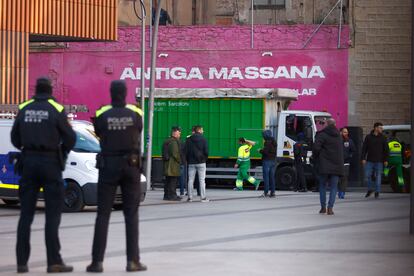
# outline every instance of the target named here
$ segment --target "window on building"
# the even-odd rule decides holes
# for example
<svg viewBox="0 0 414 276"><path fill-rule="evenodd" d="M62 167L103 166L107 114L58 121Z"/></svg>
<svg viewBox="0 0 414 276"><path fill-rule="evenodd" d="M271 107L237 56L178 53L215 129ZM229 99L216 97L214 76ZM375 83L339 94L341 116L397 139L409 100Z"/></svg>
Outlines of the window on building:
<svg viewBox="0 0 414 276"><path fill-rule="evenodd" d="M285 8L285 4L286 0L254 0L254 8L257 9L278 9Z"/></svg>

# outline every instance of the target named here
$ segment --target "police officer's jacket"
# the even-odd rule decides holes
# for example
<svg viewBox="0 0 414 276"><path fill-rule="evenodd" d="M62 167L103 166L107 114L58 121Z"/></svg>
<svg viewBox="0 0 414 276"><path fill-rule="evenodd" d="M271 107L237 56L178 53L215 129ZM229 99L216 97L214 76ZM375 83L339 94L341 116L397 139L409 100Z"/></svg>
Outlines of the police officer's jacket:
<svg viewBox="0 0 414 276"><path fill-rule="evenodd" d="M118 155L133 153L140 153L141 133L143 127L142 122L142 111L136 106L128 104L114 104L108 105L102 107L96 111L96 116L94 122L95 131L100 139L101 151L103 156Z"/></svg>
<svg viewBox="0 0 414 276"><path fill-rule="evenodd" d="M11 131L11 142L15 147L24 151L47 152L52 152L56 153L60 150L67 154L74 146L76 141L76 135L69 123L63 106L56 102L54 98L50 95L41 93L36 95L31 99L19 105L19 110Z"/></svg>

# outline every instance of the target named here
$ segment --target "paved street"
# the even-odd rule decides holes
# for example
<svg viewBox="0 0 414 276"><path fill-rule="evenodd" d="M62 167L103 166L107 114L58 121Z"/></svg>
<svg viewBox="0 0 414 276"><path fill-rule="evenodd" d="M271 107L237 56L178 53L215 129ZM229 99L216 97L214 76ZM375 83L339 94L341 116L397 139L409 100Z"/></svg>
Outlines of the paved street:
<svg viewBox="0 0 414 276"><path fill-rule="evenodd" d="M409 196L399 194L383 194L379 201L372 198L365 200L362 192L347 193L347 199L338 201L335 207L335 216L319 215L318 194L310 193L301 194L289 192L279 192L276 199L258 198L262 191L250 191L236 192L228 190L208 190L208 195L214 201L207 203L166 203L160 200L162 196L161 190L149 192L147 200L140 210L141 221L140 228L142 260L150 269L141 275L333 275L410 275L414 270L414 236L408 236L409 208ZM62 246L62 254L66 262L75 266L75 275L85 275L85 266L89 263L95 215L95 208L88 208L82 213L63 214L60 234ZM15 275L15 234L18 216L18 208L10 208L0 205L0 275ZM104 268L106 275L125 275L125 243L122 211L113 211ZM46 267L43 225L44 221L43 210L40 206L32 230L32 252L30 262L30 270L34 276L45 274Z"/></svg>

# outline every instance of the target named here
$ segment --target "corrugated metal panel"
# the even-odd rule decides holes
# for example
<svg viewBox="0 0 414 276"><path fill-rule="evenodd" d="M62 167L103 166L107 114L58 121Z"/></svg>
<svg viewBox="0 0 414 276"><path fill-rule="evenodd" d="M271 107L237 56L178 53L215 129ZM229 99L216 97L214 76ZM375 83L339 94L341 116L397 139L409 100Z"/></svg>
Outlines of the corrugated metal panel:
<svg viewBox="0 0 414 276"><path fill-rule="evenodd" d="M0 57L0 104L14 104L22 102L27 98L28 89L28 53L29 33L31 34L66 37L75 37L84 39L105 40L116 40L117 36L117 0L4 0L0 0L0 44L1 48Z"/></svg>
<svg viewBox="0 0 414 276"><path fill-rule="evenodd" d="M100 40L116 40L117 19L117 0L104 0L100 1L92 0L29 0L0 0L0 30L9 30L34 34L61 36L71 36L81 38L90 38Z"/></svg>
<svg viewBox="0 0 414 276"><path fill-rule="evenodd" d="M182 137L184 140L187 135L191 134L191 128L195 125L203 125L204 131L204 135L207 139L209 143L209 152L210 156L230 158L232 156L237 156L237 138L242 137L258 142L255 149L262 148L262 138L261 133L263 129L263 124L265 116L265 111L264 107L265 99L246 99L230 98L196 99L181 98L173 99L161 99L157 98L155 102L153 143L153 152L154 156L160 156L163 142L170 134L171 127L179 125L182 129ZM259 157L261 156L256 149L251 152L251 157Z"/></svg>
<svg viewBox="0 0 414 276"><path fill-rule="evenodd" d="M0 30L0 46L1 50L0 57L0 86L1 96L0 101L4 104L15 104L23 101L27 98L28 88L28 33L17 32Z"/></svg>

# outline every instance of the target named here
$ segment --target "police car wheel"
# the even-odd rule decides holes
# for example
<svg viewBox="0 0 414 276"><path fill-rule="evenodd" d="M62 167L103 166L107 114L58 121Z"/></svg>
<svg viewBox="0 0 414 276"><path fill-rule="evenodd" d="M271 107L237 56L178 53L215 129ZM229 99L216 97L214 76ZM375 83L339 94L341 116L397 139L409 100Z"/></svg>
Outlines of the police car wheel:
<svg viewBox="0 0 414 276"><path fill-rule="evenodd" d="M277 187L281 190L292 190L295 182L295 171L292 167L286 166L287 167L278 168L276 172L276 179Z"/></svg>
<svg viewBox="0 0 414 276"><path fill-rule="evenodd" d="M77 212L82 210L84 206L83 194L81 189L77 183L72 181L68 181L65 188L64 197L63 211L66 212Z"/></svg>
<svg viewBox="0 0 414 276"><path fill-rule="evenodd" d="M19 200L7 199L2 199L5 204L9 206L13 206L18 204L19 202Z"/></svg>

